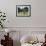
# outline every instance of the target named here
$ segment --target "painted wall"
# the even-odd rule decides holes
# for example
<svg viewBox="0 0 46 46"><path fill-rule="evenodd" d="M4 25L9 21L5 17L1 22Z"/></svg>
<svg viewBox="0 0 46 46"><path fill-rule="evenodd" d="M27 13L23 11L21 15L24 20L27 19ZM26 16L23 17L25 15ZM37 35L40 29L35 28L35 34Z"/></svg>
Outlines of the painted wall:
<svg viewBox="0 0 46 46"><path fill-rule="evenodd" d="M0 10L2 10L3 12L6 12L6 16L7 16L7 22L5 22L5 26L8 27L8 29L11 29L11 31L20 31L20 38L23 35L31 32L31 31L45 31L44 33L46 33L46 5L45 4L46 4L46 0L0 0ZM31 17L16 17L16 5L31 5ZM18 40L17 38L18 38L17 32L15 36L16 38L14 38ZM19 43L16 43L17 46L19 45ZM11 28L12 26L13 28ZM15 41L18 42L18 41ZM25 31L23 32L23 31ZM10 27L10 28L9 27ZM17 44L18 44L18 45ZM15 45L14 46L15 46Z"/></svg>
<svg viewBox="0 0 46 46"><path fill-rule="evenodd" d="M16 0L18 1L14 0L0 0L0 10L4 11L5 13L6 11L7 18L8 22L7 20L6 27L46 27L46 7L45 3L46 5L46 0ZM31 5L31 17L16 17L16 5Z"/></svg>

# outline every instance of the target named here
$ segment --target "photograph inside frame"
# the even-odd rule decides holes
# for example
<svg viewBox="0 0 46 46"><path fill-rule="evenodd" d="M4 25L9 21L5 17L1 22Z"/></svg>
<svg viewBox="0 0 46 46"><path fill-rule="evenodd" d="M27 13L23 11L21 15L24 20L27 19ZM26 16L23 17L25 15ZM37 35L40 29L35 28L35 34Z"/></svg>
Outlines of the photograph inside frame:
<svg viewBox="0 0 46 46"><path fill-rule="evenodd" d="M16 5L16 16L21 17L27 17L31 16L31 5Z"/></svg>

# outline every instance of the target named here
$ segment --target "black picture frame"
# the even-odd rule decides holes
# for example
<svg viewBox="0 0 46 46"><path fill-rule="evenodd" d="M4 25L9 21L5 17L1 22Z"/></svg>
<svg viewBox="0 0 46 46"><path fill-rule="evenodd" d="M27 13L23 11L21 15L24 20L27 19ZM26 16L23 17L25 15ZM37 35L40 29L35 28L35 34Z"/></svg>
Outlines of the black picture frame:
<svg viewBox="0 0 46 46"><path fill-rule="evenodd" d="M31 5L16 5L16 17L30 17L31 15Z"/></svg>

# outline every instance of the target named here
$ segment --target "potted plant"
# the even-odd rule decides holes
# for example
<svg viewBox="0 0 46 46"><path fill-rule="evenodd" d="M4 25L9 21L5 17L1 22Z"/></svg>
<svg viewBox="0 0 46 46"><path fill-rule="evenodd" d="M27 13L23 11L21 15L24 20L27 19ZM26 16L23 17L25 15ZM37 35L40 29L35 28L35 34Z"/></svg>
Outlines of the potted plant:
<svg viewBox="0 0 46 46"><path fill-rule="evenodd" d="M4 12L0 11L0 27L3 28L4 28L4 23L6 19L6 16Z"/></svg>

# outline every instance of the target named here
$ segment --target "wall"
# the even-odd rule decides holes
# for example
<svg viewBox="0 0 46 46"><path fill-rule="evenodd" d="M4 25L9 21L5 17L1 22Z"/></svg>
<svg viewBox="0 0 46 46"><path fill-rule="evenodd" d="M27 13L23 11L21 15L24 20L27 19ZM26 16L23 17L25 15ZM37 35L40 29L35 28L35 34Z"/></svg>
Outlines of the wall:
<svg viewBox="0 0 46 46"><path fill-rule="evenodd" d="M46 27L46 7L45 3L46 5L46 0L16 0L18 1L14 0L0 0L0 8L1 10L6 12L7 17L8 21L6 24L6 27ZM23 4L27 5L25 4L29 5L27 4L31 5L31 17L16 17L16 5L25 5Z"/></svg>
<svg viewBox="0 0 46 46"><path fill-rule="evenodd" d="M0 0L0 9L5 12L6 12L7 18L8 21L5 23L5 26L9 28L8 29L10 28L13 32L13 30L16 31L21 31L20 34L21 32L20 36L24 34L26 33L27 34L29 32L34 31L46 31L46 7L45 3L46 5L46 0ZM16 17L16 5L23 5L24 4L31 5L31 17ZM27 31L24 33L23 32L23 31ZM17 35L17 34L16 33L16 35ZM46 33L46 32L45 32L45 33Z"/></svg>

